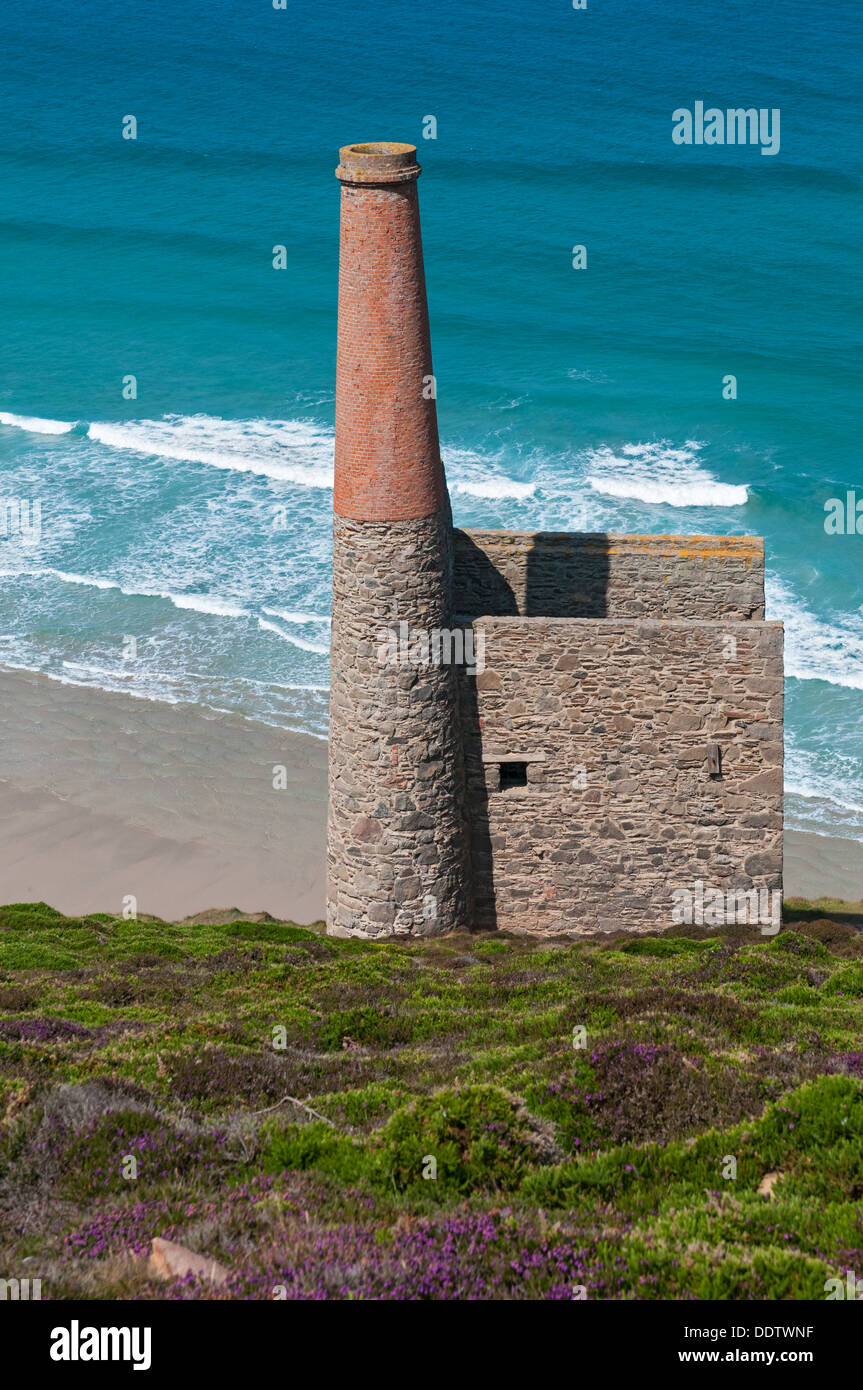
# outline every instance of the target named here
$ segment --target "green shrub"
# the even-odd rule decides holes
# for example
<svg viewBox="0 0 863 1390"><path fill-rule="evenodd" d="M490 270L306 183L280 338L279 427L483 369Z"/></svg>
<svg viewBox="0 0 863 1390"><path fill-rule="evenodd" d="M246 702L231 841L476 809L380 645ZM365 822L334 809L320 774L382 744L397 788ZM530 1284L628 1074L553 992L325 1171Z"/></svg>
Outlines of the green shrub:
<svg viewBox="0 0 863 1390"><path fill-rule="evenodd" d="M646 936L632 939L617 948L623 953L629 955L650 956L661 958L682 955L694 955L711 948L713 942L696 940L686 937L670 937L666 936L659 938Z"/></svg>
<svg viewBox="0 0 863 1390"><path fill-rule="evenodd" d="M399 1109L379 1132L378 1167L383 1179L402 1191L422 1185L438 1194L480 1191L504 1191L514 1189L537 1156L537 1149L519 1102L490 1084L441 1091ZM429 1157L436 1161L436 1183L423 1181L423 1171Z"/></svg>
<svg viewBox="0 0 863 1390"><path fill-rule="evenodd" d="M824 945L808 936L785 928L769 942L768 950L810 961L830 961L830 954Z"/></svg>
<svg viewBox="0 0 863 1390"><path fill-rule="evenodd" d="M380 1009L362 1006L354 1008L336 1011L312 1025L312 1044L322 1050L341 1051L347 1041L373 1047L388 1048L411 1040L412 1032L409 1021Z"/></svg>
<svg viewBox="0 0 863 1390"><path fill-rule="evenodd" d="M787 986L776 993L775 998L776 1002L797 1005L805 1005L814 1006L818 1004L817 990L814 986L799 983Z"/></svg>
<svg viewBox="0 0 863 1390"><path fill-rule="evenodd" d="M315 1121L304 1125L293 1124L286 1127L278 1127L275 1123L264 1130L262 1135L263 1145L260 1163L264 1172L278 1173L288 1170L302 1170L315 1169L349 1183L355 1182L371 1172L372 1167L361 1145L340 1134L323 1122Z"/></svg>
<svg viewBox="0 0 863 1390"><path fill-rule="evenodd" d="M318 943L326 948L327 944L317 933L290 924L277 922L269 923L239 921L227 924L222 929L225 936L245 940L260 941L287 944L291 943L310 942Z"/></svg>
<svg viewBox="0 0 863 1390"><path fill-rule="evenodd" d="M823 986L823 992L832 995L841 995L851 998L858 999L863 998L863 961L854 961L840 967Z"/></svg>
<svg viewBox="0 0 863 1390"><path fill-rule="evenodd" d="M76 925L76 919L67 918L44 902L10 904L0 908L0 929L11 928L15 929L45 926Z"/></svg>

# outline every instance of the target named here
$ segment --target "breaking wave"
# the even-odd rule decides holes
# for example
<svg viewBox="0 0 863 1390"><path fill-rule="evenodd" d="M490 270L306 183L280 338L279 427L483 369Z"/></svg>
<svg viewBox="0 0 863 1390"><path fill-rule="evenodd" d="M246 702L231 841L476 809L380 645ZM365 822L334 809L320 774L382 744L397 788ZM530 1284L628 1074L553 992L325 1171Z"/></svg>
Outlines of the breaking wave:
<svg viewBox="0 0 863 1390"><path fill-rule="evenodd" d="M625 444L617 454L608 445L589 452L587 482L595 492L618 499L630 499L650 505L664 505L676 507L737 507L746 505L749 494L748 486L721 483L698 461L698 453L705 446L697 441L687 441L683 447L674 447L668 440L653 443Z"/></svg>

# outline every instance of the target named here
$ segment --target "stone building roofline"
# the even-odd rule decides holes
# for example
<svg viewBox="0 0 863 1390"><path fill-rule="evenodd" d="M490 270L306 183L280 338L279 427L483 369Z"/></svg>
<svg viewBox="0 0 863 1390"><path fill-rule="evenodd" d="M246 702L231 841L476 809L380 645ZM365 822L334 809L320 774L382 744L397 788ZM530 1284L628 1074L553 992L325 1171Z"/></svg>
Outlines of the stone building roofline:
<svg viewBox="0 0 863 1390"><path fill-rule="evenodd" d="M644 534L597 532L547 532L461 528L463 533L473 539L488 540L500 547L509 544L516 550L532 548L540 534L544 546L565 548L576 543L582 549L594 546L607 552L622 548L631 553L638 549L654 553L665 553L688 557L721 558L725 556L738 560L749 558L764 562L764 539L756 536Z"/></svg>

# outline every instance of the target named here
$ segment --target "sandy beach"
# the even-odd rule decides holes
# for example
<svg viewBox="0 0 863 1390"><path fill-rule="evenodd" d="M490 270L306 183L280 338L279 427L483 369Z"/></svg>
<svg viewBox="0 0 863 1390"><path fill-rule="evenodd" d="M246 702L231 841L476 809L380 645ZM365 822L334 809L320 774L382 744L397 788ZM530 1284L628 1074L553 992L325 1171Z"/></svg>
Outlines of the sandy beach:
<svg viewBox="0 0 863 1390"><path fill-rule="evenodd" d="M265 912L306 924L324 915L327 746L324 741L196 707L165 704L63 684L29 672L0 671L0 690L5 726L0 748L0 902L43 900L67 914L122 910L125 897L135 896L139 912L177 919L215 907ZM863 844L790 830L786 833L785 896L863 898ZM274 766L286 768L286 789L273 789Z"/></svg>
<svg viewBox="0 0 863 1390"><path fill-rule="evenodd" d="M813 899L824 897L839 898L855 903L863 899L863 844L849 839L823 836L800 831L786 830L784 856L784 897L802 897Z"/></svg>
<svg viewBox="0 0 863 1390"><path fill-rule="evenodd" d="M0 743L0 902L43 900L65 913L120 912L126 895L135 896L139 912L175 919L212 907L238 907L307 923L323 917L324 899L327 747L323 741L254 723L234 714L213 714L196 707L164 704L62 684L34 673L0 671L0 700L4 714L4 735ZM273 790L273 767L285 767L286 789Z"/></svg>

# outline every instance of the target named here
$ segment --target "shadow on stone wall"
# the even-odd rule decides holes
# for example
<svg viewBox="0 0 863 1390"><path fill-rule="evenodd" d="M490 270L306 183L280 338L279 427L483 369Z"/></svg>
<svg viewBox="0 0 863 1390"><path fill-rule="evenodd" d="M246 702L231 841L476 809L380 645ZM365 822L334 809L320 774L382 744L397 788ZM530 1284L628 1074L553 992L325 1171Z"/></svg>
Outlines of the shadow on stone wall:
<svg viewBox="0 0 863 1390"><path fill-rule="evenodd" d="M464 532L455 532L454 604L459 622L486 616L606 618L609 568L609 538L603 532L581 537L562 533L534 533L525 552L502 547L500 565L506 564L510 577L497 567L490 555ZM465 775L465 818L469 847L474 929L493 930L499 926L494 887L494 857L505 848L492 842L489 818L489 796L499 792L499 769L493 764L483 765L477 694L478 682L495 680L493 651L486 651L487 671L474 678L460 671L461 709ZM519 751L515 735L511 751Z"/></svg>
<svg viewBox="0 0 863 1390"><path fill-rule="evenodd" d="M588 536L561 533L535 533L526 560L524 616L539 617L606 618L607 604L609 569L609 537L603 532Z"/></svg>
<svg viewBox="0 0 863 1390"><path fill-rule="evenodd" d="M518 616L519 610L516 595L510 583L485 552L467 533L456 530L454 534L454 603L457 619L469 621L478 616Z"/></svg>
<svg viewBox="0 0 863 1390"><path fill-rule="evenodd" d="M458 617L470 620L483 616L505 616L602 618L607 617L610 539L605 533L477 533L481 544L468 533L457 530L454 534L454 608Z"/></svg>

